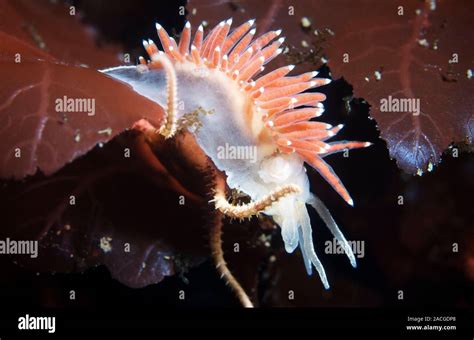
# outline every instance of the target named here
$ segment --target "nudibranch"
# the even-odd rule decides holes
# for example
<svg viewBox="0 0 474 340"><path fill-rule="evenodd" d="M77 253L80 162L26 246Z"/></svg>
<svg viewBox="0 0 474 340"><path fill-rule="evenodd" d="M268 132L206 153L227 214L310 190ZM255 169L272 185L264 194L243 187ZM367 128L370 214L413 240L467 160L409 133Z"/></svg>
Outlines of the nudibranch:
<svg viewBox="0 0 474 340"><path fill-rule="evenodd" d="M307 272L310 276L314 265L325 288L329 288L327 276L314 248L310 218L306 206L313 206L344 250L352 265L356 268L356 259L350 246L324 204L311 191L305 167L305 162L316 170L348 204L353 205L353 200L333 169L324 160L325 156L349 149L367 147L371 143L354 141L328 141L342 129L342 125L332 126L323 122L312 120L323 115L325 94L306 91L330 83L329 79L317 78L318 72L310 72L299 75L287 75L294 69L293 65L282 67L260 76L266 64L281 53L284 38L279 38L281 30L268 32L255 39L254 19L247 21L231 32L231 19L221 22L204 37L202 24L192 38L190 22L186 23L178 43L157 23L156 28L163 50L159 50L152 40L142 42L151 60L147 62L141 57L139 65L110 68L102 71L112 77L131 85L136 92L160 104L166 110L166 116L158 132L166 138L172 138L179 129L177 121L187 113L204 109L213 113L200 116L200 128L186 127L194 136L199 146L219 170L225 173L228 187L244 193L251 198L250 204L234 205L228 202L223 191L216 192L212 203L227 216L241 218L263 213L271 217L280 228L286 251L291 254L299 245ZM255 151L251 160L247 157L227 157L221 153L223 146Z"/></svg>

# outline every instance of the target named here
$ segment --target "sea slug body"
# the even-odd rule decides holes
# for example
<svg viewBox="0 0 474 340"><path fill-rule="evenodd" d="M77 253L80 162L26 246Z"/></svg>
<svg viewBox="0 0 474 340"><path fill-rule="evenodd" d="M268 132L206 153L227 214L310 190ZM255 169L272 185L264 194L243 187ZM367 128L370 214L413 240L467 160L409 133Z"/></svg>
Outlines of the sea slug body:
<svg viewBox="0 0 474 340"><path fill-rule="evenodd" d="M102 71L112 77L129 84L140 94L160 104L168 114L159 133L170 139L178 128L174 122L185 114L199 109L212 110L213 114L200 116L201 125L199 129L187 128L193 133L198 144L218 169L225 173L227 185L248 195L252 201L251 205L234 207L228 203L222 195L217 195L214 201L217 208L233 217L243 217L261 212L272 217L280 227L286 251L290 253L300 246L308 274L312 273L313 266L317 271L325 288L330 287L323 267L314 249L312 231L307 205L314 207L329 229L344 249L352 265L356 266L355 257L348 243L323 203L311 192L304 164L308 164L318 171L322 176L348 204L353 205L353 200L333 170L324 160L325 156L349 149L367 147L371 143L348 141L329 142L341 129L343 125L333 126L313 119L321 116L324 112L325 94L305 91L330 83L329 79L317 78L317 72L310 72L299 75L287 76L294 69L293 65L282 67L260 76L266 64L281 53L284 39L279 37L282 31L270 31L255 39L254 20L250 20L231 31L232 19L221 22L205 36L201 25L192 38L190 23L185 25L178 44L160 25L156 25L163 52L150 40L143 42L150 57L149 63L141 57L139 66L125 66L107 69ZM223 146L255 150L252 161L245 157L222 157L219 151Z"/></svg>

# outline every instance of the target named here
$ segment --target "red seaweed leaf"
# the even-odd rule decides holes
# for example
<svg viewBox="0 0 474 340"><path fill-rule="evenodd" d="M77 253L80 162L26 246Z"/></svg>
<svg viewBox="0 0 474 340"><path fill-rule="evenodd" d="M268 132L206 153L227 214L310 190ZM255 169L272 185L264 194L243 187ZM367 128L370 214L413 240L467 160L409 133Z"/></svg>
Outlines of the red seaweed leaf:
<svg viewBox="0 0 474 340"><path fill-rule="evenodd" d="M20 178L34 174L38 168L46 174L51 174L79 156L84 154L100 142L106 142L122 131L132 126L134 122L144 117L158 124L163 112L160 106L145 98L137 95L126 85L113 80L97 71L81 67L74 67L46 62L23 61L19 63L14 63L14 56L10 59L7 52L0 62L0 78L9 80L2 83L0 91L0 136L2 140L0 147L0 177L7 178L11 177ZM22 44L17 39L0 34L0 51L14 51L16 45L18 51L25 51L31 48L27 45ZM88 100L93 106L89 108L77 106L68 111L65 107L61 108L58 103L66 104L72 100ZM33 53L42 54L32 49Z"/></svg>
<svg viewBox="0 0 474 340"><path fill-rule="evenodd" d="M83 26L78 20L79 14L76 9L61 3L55 5L50 1L0 0L0 30L23 41L37 48L58 60L71 64L84 65L95 68L103 68L119 64L120 51L118 47L103 46L99 49L94 42L94 29Z"/></svg>
<svg viewBox="0 0 474 340"><path fill-rule="evenodd" d="M159 282L165 277L186 271L189 267L202 262L207 252L204 226L207 217L202 206L187 196L185 200L179 196L184 194L176 190L172 183L167 184L166 175L151 168L143 149L148 147L143 137L131 131L122 134L101 148L96 148L83 157L68 165L49 177L38 174L21 181L2 181L0 187L0 204L4 209L0 238L39 240L38 258L19 255L14 257L14 262L33 271L46 272L82 272L91 267L103 264L109 269L112 277L131 287L142 287ZM125 147L130 149L130 158L123 157L123 151ZM188 175L193 169L186 169ZM184 204L178 205L179 200Z"/></svg>
<svg viewBox="0 0 474 340"><path fill-rule="evenodd" d="M178 199L178 193L195 203L200 198L188 191L156 156L141 136L137 137L132 133L120 134L143 117L158 127L163 114L162 107L137 94L129 87L93 69L75 66L87 64L94 68L118 65L117 54L110 49L97 49L86 29L67 13L70 8L41 1L0 1L0 116L0 178L26 179L22 181L2 181L0 199L5 208L4 225L0 232L3 236L24 239L37 239L40 245L39 258L31 259L23 257L15 258L15 262L34 270L60 272L83 271L89 267L105 263L113 277L132 287L141 287L161 281L165 277L181 272L202 261L204 238L197 240L204 232L198 228L188 231L189 238L183 238L181 229L175 225L203 225L202 212L191 206L184 215L171 197ZM94 106L81 106L77 100ZM72 196L78 204L70 204ZM67 108L69 99L74 105ZM153 146L162 148L161 142ZM127 149L131 158L125 155Z"/></svg>
<svg viewBox="0 0 474 340"><path fill-rule="evenodd" d="M298 71L302 72L320 66L322 60L327 59L334 77L343 77L353 85L355 96L364 97L371 105L371 116L376 119L382 138L386 140L391 156L396 159L399 167L410 173L415 173L439 162L441 153L453 142L472 141L474 129L473 104L474 82L466 74L473 69L472 47L473 41L471 33L473 28L471 15L474 3L459 1L428 2L423 3L411 2L365 0L351 1L324 1L320 0L259 2L255 1L190 1L187 8L190 13L190 19L195 25L205 19L211 26L227 17L233 17L237 23L256 16L259 32L279 28L283 29L289 49L286 54L287 58L278 58L275 67L284 63L300 63ZM413 109L397 111L393 108L382 112L381 100L388 100L390 96L397 99L410 99L415 106L419 99L420 109L419 115ZM302 24L303 17L307 17L310 25ZM455 64L450 62L454 57L456 53L458 60Z"/></svg>
<svg viewBox="0 0 474 340"><path fill-rule="evenodd" d="M32 61L39 60L56 61L54 57L43 51L33 46L27 42L19 39L15 37L0 31L0 44L1 48L0 53L0 60L11 61L15 61L15 58L18 62L25 61Z"/></svg>

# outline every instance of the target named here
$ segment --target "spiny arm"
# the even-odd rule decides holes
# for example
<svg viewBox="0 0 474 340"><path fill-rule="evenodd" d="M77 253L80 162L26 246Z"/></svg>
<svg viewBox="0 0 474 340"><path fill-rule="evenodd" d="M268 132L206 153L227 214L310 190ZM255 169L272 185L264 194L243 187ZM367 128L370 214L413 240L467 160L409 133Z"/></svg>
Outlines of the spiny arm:
<svg viewBox="0 0 474 340"><path fill-rule="evenodd" d="M228 202L225 196L225 192L222 190L216 191L213 201L215 204L216 209L220 210L225 215L229 217L242 219L257 215L276 202L284 197L294 193L298 193L302 190L297 185L289 184L276 189L259 200L251 202L247 204L239 205L234 205Z"/></svg>

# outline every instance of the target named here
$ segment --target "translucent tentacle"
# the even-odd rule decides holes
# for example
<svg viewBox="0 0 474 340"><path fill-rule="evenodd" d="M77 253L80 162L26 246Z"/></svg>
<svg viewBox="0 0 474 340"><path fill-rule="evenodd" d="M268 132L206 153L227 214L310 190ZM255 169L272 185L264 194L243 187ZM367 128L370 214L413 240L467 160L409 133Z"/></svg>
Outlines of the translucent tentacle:
<svg viewBox="0 0 474 340"><path fill-rule="evenodd" d="M307 273L310 277L312 274L312 263L306 254L306 251L304 250L305 246L304 240L303 233L301 228L298 229L299 239L299 243L301 250L301 252L305 266Z"/></svg>
<svg viewBox="0 0 474 340"><path fill-rule="evenodd" d="M356 259L353 252L351 247L332 217L329 211L322 201L313 194L310 199L307 203L311 205L317 212L328 228L336 239L341 245L350 261L351 265L355 268L357 267Z"/></svg>
<svg viewBox="0 0 474 340"><path fill-rule="evenodd" d="M302 239L303 241L301 250L305 253L304 257L308 259L314 266L318 272L319 275L325 289L329 289L330 288L324 268L321 263L315 252L313 243L311 223L310 218L305 208L301 216L301 221ZM307 265L307 260L305 260L305 264Z"/></svg>
<svg viewBox="0 0 474 340"><path fill-rule="evenodd" d="M282 222L281 228L282 232L282 236L284 243L286 252L291 253L298 247L299 240L298 235L298 230L299 228L298 221L293 210L289 210L285 218Z"/></svg>

